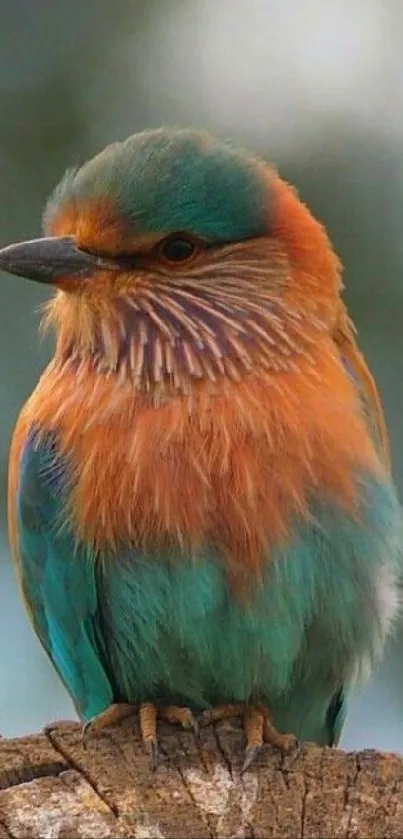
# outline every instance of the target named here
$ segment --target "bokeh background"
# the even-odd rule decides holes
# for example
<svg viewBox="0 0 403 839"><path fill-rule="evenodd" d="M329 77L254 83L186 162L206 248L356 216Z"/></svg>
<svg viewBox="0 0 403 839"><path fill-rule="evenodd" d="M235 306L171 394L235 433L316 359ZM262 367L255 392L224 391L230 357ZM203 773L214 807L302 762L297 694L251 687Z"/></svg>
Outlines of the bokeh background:
<svg viewBox="0 0 403 839"><path fill-rule="evenodd" d="M391 430L395 477L403 494L403 230L403 131L401 38L403 15L401 0L235 0L29 0L1 0L0 17L0 244L40 234L40 216L47 195L66 168L99 151L105 144L142 129L167 124L199 126L238 140L277 163L283 176L294 182L316 215L326 224L345 267L346 296L359 330L361 344L378 379ZM37 642L21 606L9 555L5 519L6 474L10 434L19 410L51 353L51 342L39 344L36 333L44 290L21 279L0 275L0 465L2 484L0 511L0 733L11 736L35 730L55 718L75 716L70 701ZM391 642L384 663L354 703L343 738L344 747L376 747L403 752L403 632Z"/></svg>

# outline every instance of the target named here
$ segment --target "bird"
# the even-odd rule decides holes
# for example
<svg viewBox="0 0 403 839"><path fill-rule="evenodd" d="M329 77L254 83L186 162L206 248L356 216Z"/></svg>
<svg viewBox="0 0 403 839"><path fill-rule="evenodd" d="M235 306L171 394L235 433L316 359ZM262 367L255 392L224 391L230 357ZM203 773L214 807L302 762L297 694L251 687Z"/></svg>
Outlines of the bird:
<svg viewBox="0 0 403 839"><path fill-rule="evenodd" d="M136 713L152 768L158 765L158 721L164 719L194 730L222 719L241 718L245 735L243 771L249 768L265 742L287 754L304 742L338 746L352 692L381 657L386 640L398 622L402 548L402 514L391 470L388 430L377 385L358 344L357 333L345 303L342 266L325 229L271 162L229 141L192 128L161 128L147 130L116 142L65 175L45 205L42 237L6 246L0 251L0 270L47 285L51 293L43 311L43 327L55 332L54 354L19 415L12 437L9 465L8 508L10 542L21 591L33 628L71 697L87 737Z"/></svg>

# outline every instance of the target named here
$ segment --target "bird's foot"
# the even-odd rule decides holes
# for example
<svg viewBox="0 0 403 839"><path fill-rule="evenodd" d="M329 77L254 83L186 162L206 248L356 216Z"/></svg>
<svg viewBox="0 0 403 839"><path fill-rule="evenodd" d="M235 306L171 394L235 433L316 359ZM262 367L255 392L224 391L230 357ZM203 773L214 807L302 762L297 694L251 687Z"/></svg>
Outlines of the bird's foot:
<svg viewBox="0 0 403 839"><path fill-rule="evenodd" d="M269 710L262 705L248 705L244 703L233 703L224 705L204 711L202 715L202 721L205 725L234 717L242 717L246 742L244 760L241 772L243 774L250 766L256 757L263 743L267 743L285 753L289 753L298 747L298 739L292 734L284 734L277 731L273 724Z"/></svg>
<svg viewBox="0 0 403 839"><path fill-rule="evenodd" d="M173 705L158 707L151 703L143 703L140 705L139 716L140 728L142 739L150 755L150 767L153 772L156 769L159 758L157 728L157 719L165 720L171 723L177 723L185 729L192 729L196 736L198 735L198 726L197 722L189 708Z"/></svg>
<svg viewBox="0 0 403 839"><path fill-rule="evenodd" d="M180 725L185 729L191 729L197 737L199 733L198 723L191 710L187 707L172 705L171 705L158 708L158 718L165 720L171 723L176 723Z"/></svg>
<svg viewBox="0 0 403 839"><path fill-rule="evenodd" d="M139 706L129 703L114 703L84 724L82 731L82 739L85 744L92 734L98 733L107 727L119 724L123 720L137 712Z"/></svg>
<svg viewBox="0 0 403 839"><path fill-rule="evenodd" d="M115 703L86 723L82 729L82 740L86 744L90 736L112 725L116 725L128 717L138 712L140 731L143 742L150 756L150 767L154 771L159 760L157 730L157 720L160 719L179 724L186 729L192 729L197 736L198 732L198 724L189 708L172 705L159 707L150 702L145 702L138 705L127 703Z"/></svg>

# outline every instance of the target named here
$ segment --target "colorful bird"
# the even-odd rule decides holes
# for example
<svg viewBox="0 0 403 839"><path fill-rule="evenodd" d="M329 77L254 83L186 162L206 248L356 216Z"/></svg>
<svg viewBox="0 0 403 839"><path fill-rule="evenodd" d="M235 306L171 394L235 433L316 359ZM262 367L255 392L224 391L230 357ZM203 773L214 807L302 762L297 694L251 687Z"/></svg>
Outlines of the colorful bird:
<svg viewBox="0 0 403 839"><path fill-rule="evenodd" d="M355 341L354 329L341 298L341 269L324 229L272 167L241 150L197 131L161 129L138 134L114 144L80 168L67 173L49 201L44 216L45 238L11 245L0 251L0 269L57 287L46 309L45 324L56 329L56 353L21 413L12 440L9 479L9 522L11 543L24 598L33 626L72 698L88 734L139 710L141 729L155 765L157 757L157 716L189 726L241 714L246 734L245 769L264 740L284 750L303 739L330 746L338 742L351 687L379 655L398 610L398 579L402 568L401 513L389 469L387 433L376 386Z"/></svg>

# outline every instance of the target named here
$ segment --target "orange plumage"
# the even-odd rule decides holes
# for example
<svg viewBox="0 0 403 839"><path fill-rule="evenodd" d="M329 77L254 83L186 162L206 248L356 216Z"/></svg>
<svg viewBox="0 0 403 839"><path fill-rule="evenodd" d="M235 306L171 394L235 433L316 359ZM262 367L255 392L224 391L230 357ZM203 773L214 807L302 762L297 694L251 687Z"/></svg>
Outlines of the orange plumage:
<svg viewBox="0 0 403 839"><path fill-rule="evenodd" d="M396 583L400 513L390 475L387 431L377 388L355 340L354 328L342 299L341 268L325 230L273 168L238 150L193 132L157 132L136 136L110 148L61 182L44 215L48 238L0 251L0 265L56 286L57 291L46 307L43 327L56 330L56 353L21 414L12 443L9 488L10 537L24 592L37 631L72 694L82 717L98 728L126 713L131 703L140 704L140 720L147 718L147 741L156 745L156 714L190 725L192 711L224 704L227 710L258 703L260 710L244 712L250 762L262 737L285 748L290 740L274 730L267 705L277 727L328 745L338 741L346 686L382 646L397 607ZM251 717L261 733L251 735Z"/></svg>
<svg viewBox="0 0 403 839"><path fill-rule="evenodd" d="M75 476L71 508L79 536L99 549L124 539L141 548L188 548L195 554L207 540L219 545L235 576L256 572L264 565L267 546L287 537L290 519L296 514L309 515L309 496L320 486L335 503L354 510L355 494L353 477L357 469L380 469L362 417L354 386L346 376L329 331L336 325L340 284L339 264L330 247L325 231L298 200L293 190L278 178L274 181L276 214L273 220L274 249L287 283L286 302L291 312L307 310L312 322L303 320L303 340L310 353L296 365L291 341L281 369L265 369L258 354L251 373L246 379L226 381L224 392L217 393L213 404L209 396L215 382L201 378L189 394L159 393L158 382L145 393L141 381L133 393L132 381L122 381L117 389L114 380L100 377L88 364L77 373L65 364L64 349L73 342L91 345L91 317L112 305L118 290L134 280L131 274L117 279L101 272L85 296L58 295L50 304L46 317L58 325L58 353L25 409L23 424L37 422L40 428L59 433L61 452L68 454ZM82 213L60 215L50 232L60 235L76 232L79 243L96 252L111 249L109 234L115 241L113 252L129 247L125 238L116 238L120 228L104 226L104 216L85 206ZM106 348L118 355L119 334L114 323ZM268 282L267 273L260 278L263 298ZM258 239L255 247L261 251L265 246Z"/></svg>

